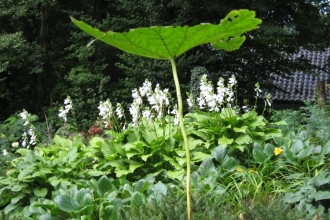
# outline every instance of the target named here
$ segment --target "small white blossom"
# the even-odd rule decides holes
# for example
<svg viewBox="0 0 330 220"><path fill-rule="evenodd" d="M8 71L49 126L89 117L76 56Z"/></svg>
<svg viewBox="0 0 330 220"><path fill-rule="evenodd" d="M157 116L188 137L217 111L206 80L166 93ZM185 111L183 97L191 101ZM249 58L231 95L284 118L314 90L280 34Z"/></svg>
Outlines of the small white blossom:
<svg viewBox="0 0 330 220"><path fill-rule="evenodd" d="M9 154L8 153L6 149L1 150L3 151L3 155L5 156Z"/></svg>
<svg viewBox="0 0 330 220"><path fill-rule="evenodd" d="M99 114L102 118L102 119L106 120L110 120L112 118L113 114L113 108L112 104L108 98L105 102L103 102L101 101L98 107L99 111L100 111Z"/></svg>
<svg viewBox="0 0 330 220"><path fill-rule="evenodd" d="M12 145L12 147L17 148L19 145L19 143L17 142L13 142Z"/></svg>
<svg viewBox="0 0 330 220"><path fill-rule="evenodd" d="M171 114L175 115L174 116L174 125L179 125L179 113L176 106L175 107L171 112Z"/></svg>
<svg viewBox="0 0 330 220"><path fill-rule="evenodd" d="M124 116L124 112L123 108L120 103L117 103L116 112L118 119L120 119Z"/></svg>
<svg viewBox="0 0 330 220"><path fill-rule="evenodd" d="M129 108L129 111L132 117L132 122L134 126L137 125L139 116L140 108L139 104L134 101L133 102Z"/></svg>
<svg viewBox="0 0 330 220"><path fill-rule="evenodd" d="M152 83L146 79L144 83L143 82L143 86L139 88L140 93L141 97L148 96L150 95L152 88Z"/></svg>

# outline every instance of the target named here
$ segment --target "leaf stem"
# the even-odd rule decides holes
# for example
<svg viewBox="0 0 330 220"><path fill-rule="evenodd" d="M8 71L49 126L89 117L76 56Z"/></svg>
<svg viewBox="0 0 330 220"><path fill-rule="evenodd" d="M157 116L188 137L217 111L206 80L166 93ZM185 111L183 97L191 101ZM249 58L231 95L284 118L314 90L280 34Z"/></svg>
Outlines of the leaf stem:
<svg viewBox="0 0 330 220"><path fill-rule="evenodd" d="M183 137L185 147L186 155L187 172L186 173L186 184L187 202L187 206L188 220L192 220L191 202L190 189L191 175L190 177L191 172L190 153L188 142L184 126L183 117L183 109L182 98L180 88L180 86L177 73L176 64L173 57L170 60L172 68L174 82L175 82L176 91L178 104L178 108L179 118L181 133Z"/></svg>

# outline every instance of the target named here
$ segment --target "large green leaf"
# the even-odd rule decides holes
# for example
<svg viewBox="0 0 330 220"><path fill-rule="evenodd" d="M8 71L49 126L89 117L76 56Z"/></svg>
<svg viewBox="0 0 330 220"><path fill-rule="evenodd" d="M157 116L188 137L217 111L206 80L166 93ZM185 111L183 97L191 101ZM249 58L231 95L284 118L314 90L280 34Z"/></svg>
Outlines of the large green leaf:
<svg viewBox="0 0 330 220"><path fill-rule="evenodd" d="M191 27L185 26L171 27L173 26L163 27L159 26L148 28L131 29L130 31L122 33L118 33L110 31L104 32L92 27L81 21L71 18L74 24L84 31L97 39L120 49L126 52L150 58L169 60L181 55L190 49L199 45L210 43L217 49L223 49L229 51L238 49L245 40L245 36L242 36L242 34L253 29L257 28L261 21L260 19L255 18L255 12L247 10L233 10L222 20L219 25L209 24L202 24Z"/></svg>
<svg viewBox="0 0 330 220"><path fill-rule="evenodd" d="M54 203L62 210L68 212L78 212L80 210L80 206L78 202L69 196L67 195L59 195L54 198Z"/></svg>
<svg viewBox="0 0 330 220"><path fill-rule="evenodd" d="M97 191L100 197L103 197L107 194L105 193L109 193L112 188L112 186L111 179L107 178L109 177L103 176L98 180L98 189Z"/></svg>
<svg viewBox="0 0 330 220"><path fill-rule="evenodd" d="M137 191L138 192L135 192L132 194L131 203L132 206L139 207L146 204L147 203L147 199L145 195L144 194Z"/></svg>

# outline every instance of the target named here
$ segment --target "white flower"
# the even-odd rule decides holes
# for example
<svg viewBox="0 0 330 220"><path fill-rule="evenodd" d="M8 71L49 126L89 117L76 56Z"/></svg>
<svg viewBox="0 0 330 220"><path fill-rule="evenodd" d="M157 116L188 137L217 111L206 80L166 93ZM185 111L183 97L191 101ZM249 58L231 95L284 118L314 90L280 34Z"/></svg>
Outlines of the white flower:
<svg viewBox="0 0 330 220"><path fill-rule="evenodd" d="M255 84L256 97L257 96L258 98L259 94L260 93L263 91L260 89L260 86L258 82Z"/></svg>
<svg viewBox="0 0 330 220"><path fill-rule="evenodd" d="M71 109L73 109L72 101L70 97L71 96L67 96L67 97L64 101L64 106L65 104L64 108L62 107L60 108L58 116L61 118L63 118L63 119L66 123L67 119L67 115Z"/></svg>
<svg viewBox="0 0 330 220"><path fill-rule="evenodd" d="M148 96L150 95L152 88L152 83L146 79L144 83L143 82L143 86L139 88L140 93L141 97Z"/></svg>
<svg viewBox="0 0 330 220"><path fill-rule="evenodd" d="M133 89L135 90L132 90L132 96L134 101L139 105L143 104L142 103L142 99L140 95L139 94L138 90L137 89Z"/></svg>
<svg viewBox="0 0 330 220"><path fill-rule="evenodd" d="M112 104L108 98L105 102L103 102L101 101L98 107L99 111L100 111L99 114L102 118L102 119L106 120L110 120L113 115L113 108Z"/></svg>
<svg viewBox="0 0 330 220"><path fill-rule="evenodd" d="M1 150L3 151L3 155L5 156L9 154L8 153L6 149Z"/></svg>
<svg viewBox="0 0 330 220"><path fill-rule="evenodd" d="M232 75L230 79L229 77L229 86L232 87L237 84L237 83L236 79L234 75Z"/></svg>
<svg viewBox="0 0 330 220"><path fill-rule="evenodd" d="M58 117L59 116L61 119L62 117L65 122L67 121L67 117L66 116L68 112L67 110L63 109L63 107L61 107L59 111Z"/></svg>
<svg viewBox="0 0 330 220"><path fill-rule="evenodd" d="M116 112L118 119L121 119L124 115L124 111L120 103L117 103Z"/></svg>
<svg viewBox="0 0 330 220"><path fill-rule="evenodd" d="M19 145L19 143L17 142L13 142L12 145L12 147L17 148Z"/></svg>
<svg viewBox="0 0 330 220"><path fill-rule="evenodd" d="M142 111L142 117L148 120L149 120L153 118L152 113L149 108L146 108L146 109Z"/></svg>
<svg viewBox="0 0 330 220"><path fill-rule="evenodd" d="M22 110L24 111L20 113L20 115L23 120L27 120L28 118L28 112L24 109Z"/></svg>
<svg viewBox="0 0 330 220"><path fill-rule="evenodd" d="M132 122L134 126L137 125L138 120L139 116L140 107L139 104L134 101L129 108L129 111L132 117Z"/></svg>
<svg viewBox="0 0 330 220"><path fill-rule="evenodd" d="M179 113L177 109L177 106L175 106L175 107L171 112L171 114L175 115L174 116L174 125L179 125Z"/></svg>

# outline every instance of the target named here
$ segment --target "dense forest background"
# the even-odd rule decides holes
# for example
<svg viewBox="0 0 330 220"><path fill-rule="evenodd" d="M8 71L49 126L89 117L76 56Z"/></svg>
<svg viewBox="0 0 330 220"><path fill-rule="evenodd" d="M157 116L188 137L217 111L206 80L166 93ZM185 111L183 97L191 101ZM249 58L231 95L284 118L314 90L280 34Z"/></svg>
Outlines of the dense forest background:
<svg viewBox="0 0 330 220"><path fill-rule="evenodd" d="M1 108L0 121L4 120L13 114L24 109L43 118L47 116L49 121L56 118L64 99L69 95L74 102L77 121L83 130L98 116L97 105L108 98L113 102L131 103L131 89L141 86L146 78L155 84L160 83L162 88L168 88L174 92L170 64L166 61L151 60L127 54L98 41L86 47L92 39L72 24L70 16L83 21L104 31L110 30L120 32L139 27L177 25L195 25L201 23L219 23L232 9L248 9L256 11L256 16L263 20L261 27L247 35L247 39L239 51L229 52L211 50L207 44L194 49L177 60L183 92L189 92L200 75L206 73L215 81L221 76L227 78L234 74L238 81L240 94L249 94L257 81L263 87L271 90L273 88L270 72L281 75L293 73L298 70L309 71L313 68L304 58L293 60L289 56L296 52L302 47L313 50L320 50L330 46L328 13L330 6L327 0L312 1L306 0L156 0L70 0L1 0L0 5L0 104Z"/></svg>

